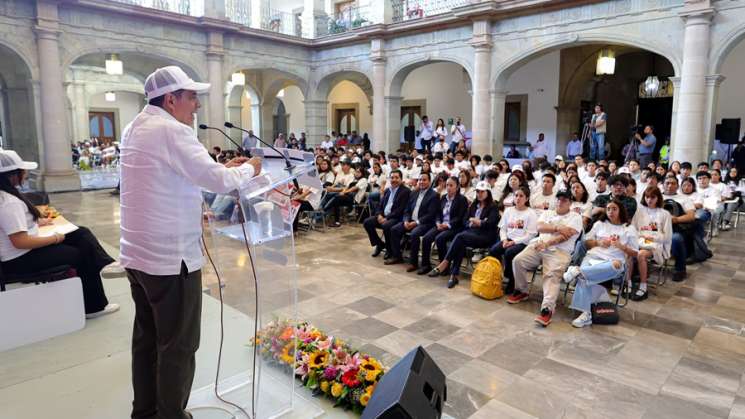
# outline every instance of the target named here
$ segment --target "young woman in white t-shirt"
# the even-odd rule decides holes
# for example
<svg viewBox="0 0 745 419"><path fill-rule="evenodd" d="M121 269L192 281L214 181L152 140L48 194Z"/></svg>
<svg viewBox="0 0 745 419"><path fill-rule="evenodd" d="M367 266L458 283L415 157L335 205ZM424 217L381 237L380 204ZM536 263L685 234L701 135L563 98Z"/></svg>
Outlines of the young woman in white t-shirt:
<svg viewBox="0 0 745 419"><path fill-rule="evenodd" d="M527 186L529 191L530 189L528 185L519 174L514 173L510 174L506 184L503 189L499 203L500 210L505 209L511 207L515 205L514 200L514 192L522 186Z"/></svg>
<svg viewBox="0 0 745 419"><path fill-rule="evenodd" d="M627 258L638 256L638 236L635 228L629 224L630 220L623 204L618 199L612 199L606 206L602 221L597 222L585 237L584 244L588 250L579 267L575 266L570 266L564 276L564 280L568 283L577 278L577 283L570 308L582 312L571 324L575 327L581 328L592 324L591 304L601 301L610 301L605 287L600 284L616 279L624 274Z"/></svg>
<svg viewBox="0 0 745 419"><path fill-rule="evenodd" d="M514 193L514 206L506 208L498 225L500 241L493 245L489 251L490 256L503 260L504 275L509 281L505 293L511 295L514 291L514 278L512 268L512 261L527 245L529 241L537 235L537 224L538 216L536 212L528 206L530 190L527 186L521 186Z"/></svg>
<svg viewBox="0 0 745 419"><path fill-rule="evenodd" d="M633 219L632 223L638 232L639 236L640 249L637 258L640 280L639 288L630 296L633 301L641 301L647 298L648 262L650 258L660 265L671 255L672 236L673 232L670 213L662 208L663 198L659 188L655 186L649 186L644 192L641 202L642 206L638 208Z"/></svg>
<svg viewBox="0 0 745 419"><path fill-rule="evenodd" d="M589 193L586 187L580 180L571 185L571 190L572 200L570 210L578 214L582 217L584 229L588 227L591 220L592 203L589 199Z"/></svg>
<svg viewBox="0 0 745 419"><path fill-rule="evenodd" d="M64 265L70 265L81 279L86 317L91 318L115 312L120 308L117 304L110 304L105 294L100 275L101 269L115 261L105 251L95 237L87 228L83 227L65 235L59 233L49 236L39 236L39 226L52 224L52 219L42 218L40 211L16 188L24 182L26 175L25 168L32 169L36 168L36 163L22 161L14 151L0 151L0 263L5 274L18 275L27 275Z"/></svg>

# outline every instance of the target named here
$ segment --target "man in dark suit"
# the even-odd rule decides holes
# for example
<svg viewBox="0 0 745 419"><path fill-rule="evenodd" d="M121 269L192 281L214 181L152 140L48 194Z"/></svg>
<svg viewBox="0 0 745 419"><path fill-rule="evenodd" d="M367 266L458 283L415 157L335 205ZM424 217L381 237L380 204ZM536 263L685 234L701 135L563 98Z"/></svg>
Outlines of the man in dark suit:
<svg viewBox="0 0 745 419"><path fill-rule="evenodd" d="M465 197L460 193L458 184L455 178L449 178L446 183L446 194L440 198L440 203L436 214L434 226L422 237L422 254L420 267L416 274L420 275L424 275L428 273L432 270L430 259L432 245L434 242L438 250L438 258L442 261L447 251L447 243L463 230L465 223L468 210L468 203Z"/></svg>
<svg viewBox="0 0 745 419"><path fill-rule="evenodd" d="M403 262L401 250L401 241L406 232L410 232L410 247L411 251L410 262L407 272L417 271L420 238L434 226L435 217L439 211L439 201L437 193L431 187L431 177L429 173L421 173L418 179L418 189L416 193L411 193L407 207L402 221L393 227L391 235L392 243L391 242L392 257L385 262L386 266Z"/></svg>
<svg viewBox="0 0 745 419"><path fill-rule="evenodd" d="M385 259L387 259L392 255L391 240L391 229L402 220L408 201L410 192L409 189L402 185L402 174L400 170L394 170L390 173L389 186L386 190L382 199L377 213L364 221L363 225L369 237L371 245L375 247L372 257L377 257L385 247ZM382 229L384 234L385 242L383 242L376 231L377 228Z"/></svg>

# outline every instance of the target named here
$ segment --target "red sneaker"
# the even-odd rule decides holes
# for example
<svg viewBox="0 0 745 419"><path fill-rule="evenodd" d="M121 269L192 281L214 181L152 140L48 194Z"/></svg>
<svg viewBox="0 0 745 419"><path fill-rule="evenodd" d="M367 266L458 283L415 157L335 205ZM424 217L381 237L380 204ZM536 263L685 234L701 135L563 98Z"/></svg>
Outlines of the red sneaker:
<svg viewBox="0 0 745 419"><path fill-rule="evenodd" d="M545 327L549 325L551 321L552 316L552 312L547 308L543 308L539 316L535 318L535 322Z"/></svg>
<svg viewBox="0 0 745 419"><path fill-rule="evenodd" d="M514 294L509 297L508 296L507 302L510 304L516 304L526 300L529 298L529 294L521 292L516 290Z"/></svg>

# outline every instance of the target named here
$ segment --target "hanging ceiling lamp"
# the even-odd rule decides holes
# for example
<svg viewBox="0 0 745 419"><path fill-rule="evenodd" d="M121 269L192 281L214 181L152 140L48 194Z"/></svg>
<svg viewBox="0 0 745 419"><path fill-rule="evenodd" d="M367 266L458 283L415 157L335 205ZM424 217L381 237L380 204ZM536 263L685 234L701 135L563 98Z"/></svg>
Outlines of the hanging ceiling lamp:
<svg viewBox="0 0 745 419"><path fill-rule="evenodd" d="M105 92L105 100L108 102L114 102L116 101L116 97L115 92L111 91L107 91L109 92Z"/></svg>
<svg viewBox="0 0 745 419"><path fill-rule="evenodd" d="M598 57L596 67L596 75L613 75L615 70L615 53L610 49L605 48L601 50Z"/></svg>
<svg viewBox="0 0 745 419"><path fill-rule="evenodd" d="M231 79L231 81L233 85L238 85L242 86L245 85L246 80L245 78L245 74L239 71L232 74Z"/></svg>
<svg viewBox="0 0 745 419"><path fill-rule="evenodd" d="M656 75L651 75L645 80L644 85L644 89L645 93L649 96L656 96L659 90L660 85L660 81Z"/></svg>
<svg viewBox="0 0 745 419"><path fill-rule="evenodd" d="M105 65L106 73L110 75L123 75L123 62L119 60L117 54L111 54L107 60L105 61Z"/></svg>

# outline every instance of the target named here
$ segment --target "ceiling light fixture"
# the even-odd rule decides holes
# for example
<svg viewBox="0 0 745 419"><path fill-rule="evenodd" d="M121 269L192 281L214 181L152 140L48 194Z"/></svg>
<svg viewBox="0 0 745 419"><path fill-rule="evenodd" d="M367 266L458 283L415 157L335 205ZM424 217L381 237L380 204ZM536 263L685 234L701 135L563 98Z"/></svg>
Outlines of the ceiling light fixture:
<svg viewBox="0 0 745 419"><path fill-rule="evenodd" d="M119 60L118 55L116 54L111 54L109 58L105 61L105 65L106 73L110 75L123 75L123 62Z"/></svg>

